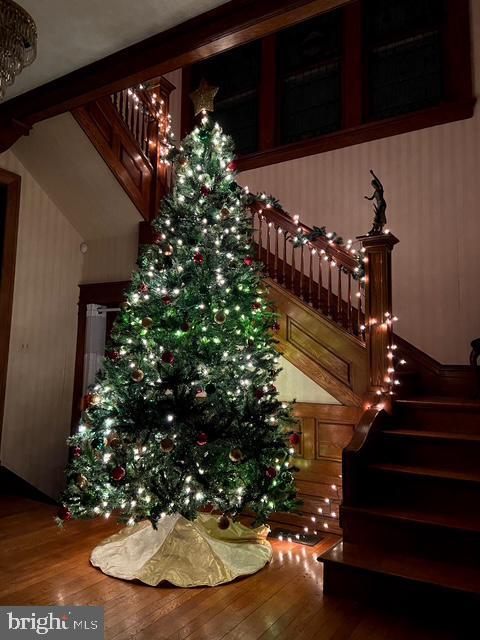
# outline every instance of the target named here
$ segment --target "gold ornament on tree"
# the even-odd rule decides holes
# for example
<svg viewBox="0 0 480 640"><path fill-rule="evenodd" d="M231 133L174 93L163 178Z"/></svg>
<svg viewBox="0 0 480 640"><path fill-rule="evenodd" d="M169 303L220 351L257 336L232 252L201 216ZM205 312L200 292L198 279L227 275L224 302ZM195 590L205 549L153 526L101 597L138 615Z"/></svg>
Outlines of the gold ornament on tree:
<svg viewBox="0 0 480 640"><path fill-rule="evenodd" d="M142 319L142 324L144 328L150 328L153 324L153 319L150 317L146 317Z"/></svg>
<svg viewBox="0 0 480 640"><path fill-rule="evenodd" d="M243 458L243 453L240 448L234 448L229 452L229 457L232 462L240 462Z"/></svg>
<svg viewBox="0 0 480 640"><path fill-rule="evenodd" d="M219 311L215 314L214 318L215 322L220 325L224 324L226 319L226 316L224 312L223 311Z"/></svg>
<svg viewBox="0 0 480 640"><path fill-rule="evenodd" d="M202 79L199 86L194 92L190 93L190 97L193 103L195 116L204 111L214 112L214 99L219 89L218 87L212 86L203 78Z"/></svg>
<svg viewBox="0 0 480 640"><path fill-rule="evenodd" d="M110 434L108 438L107 439L107 444L110 448L114 448L119 447L121 443L120 439L117 434Z"/></svg>
<svg viewBox="0 0 480 640"><path fill-rule="evenodd" d="M79 474L76 479L76 483L78 487L82 490L85 489L88 484L88 480L87 479L83 474Z"/></svg>
<svg viewBox="0 0 480 640"><path fill-rule="evenodd" d="M166 453L170 453L173 449L174 447L174 443L172 439L168 437L165 438L160 441L160 447L162 451Z"/></svg>
<svg viewBox="0 0 480 640"><path fill-rule="evenodd" d="M138 369L134 369L131 374L132 379L136 382L141 382L144 378L144 373L142 370Z"/></svg>
<svg viewBox="0 0 480 640"><path fill-rule="evenodd" d="M165 241L161 243L160 243L159 247L162 252L165 256L170 256L173 254L174 250L173 246L169 243Z"/></svg>

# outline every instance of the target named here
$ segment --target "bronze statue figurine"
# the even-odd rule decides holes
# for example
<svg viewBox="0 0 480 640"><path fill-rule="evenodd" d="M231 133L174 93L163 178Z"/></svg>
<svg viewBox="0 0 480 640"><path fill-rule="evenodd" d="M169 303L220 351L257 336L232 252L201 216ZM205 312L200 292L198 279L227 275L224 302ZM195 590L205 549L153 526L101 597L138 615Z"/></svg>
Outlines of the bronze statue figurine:
<svg viewBox="0 0 480 640"><path fill-rule="evenodd" d="M370 172L373 177L371 184L374 190L373 194L370 196L363 196L370 201L375 200L374 205L375 214L372 228L368 233L368 235L377 235L382 233L387 221L386 216L386 211L387 205L384 196L384 191L382 183L372 170Z"/></svg>

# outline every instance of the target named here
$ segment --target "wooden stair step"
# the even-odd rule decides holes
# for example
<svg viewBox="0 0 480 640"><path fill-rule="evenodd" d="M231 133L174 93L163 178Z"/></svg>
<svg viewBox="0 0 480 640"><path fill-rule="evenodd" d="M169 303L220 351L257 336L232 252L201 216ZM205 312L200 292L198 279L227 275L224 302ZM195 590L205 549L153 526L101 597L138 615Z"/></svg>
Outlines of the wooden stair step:
<svg viewBox="0 0 480 640"><path fill-rule="evenodd" d="M426 430L402 429L389 429L382 432L385 437L402 437L418 439L456 441L461 442L476 443L480 444L480 434L475 433L447 432Z"/></svg>
<svg viewBox="0 0 480 640"><path fill-rule="evenodd" d="M342 573L342 584L345 580L348 569L353 569L357 575L375 574L392 578L397 578L410 583L420 583L427 586L460 593L480 596L480 565L466 564L439 559L435 559L401 553L384 552L378 549L345 542L341 542L318 558L324 565L324 580L326 593L331 592L329 583L335 581L334 574L336 570Z"/></svg>
<svg viewBox="0 0 480 640"><path fill-rule="evenodd" d="M435 509L426 501L421 505L415 506L410 503L393 505L389 499L385 504L371 504L360 506L341 506L341 517L344 541L395 553L403 553L436 559L447 559L463 563L477 563L480 569L480 517L474 509L462 509L456 512L449 511L448 505L437 504Z"/></svg>
<svg viewBox="0 0 480 640"><path fill-rule="evenodd" d="M480 472L474 472L450 471L450 470L419 466L409 466L397 464L381 463L370 464L368 468L377 471L414 476L447 480L475 483L480 483Z"/></svg>
<svg viewBox="0 0 480 640"><path fill-rule="evenodd" d="M436 469L451 472L476 473L479 468L480 444L480 433L470 433L426 430L400 429L390 429L382 431L382 439L376 462L393 463L413 467L428 467L434 464Z"/></svg>
<svg viewBox="0 0 480 640"><path fill-rule="evenodd" d="M429 512L411 507L396 507L391 505L385 506L343 506L341 509L342 516L346 517L350 514L361 514L365 516L381 519L386 519L403 522L434 526L461 531L466 531L480 533L480 514L475 510L461 514L453 514L445 511L441 512L435 511Z"/></svg>
<svg viewBox="0 0 480 640"><path fill-rule="evenodd" d="M465 398L437 396L420 396L416 397L396 400L394 404L405 407L428 409L458 410L479 411L480 413L480 400Z"/></svg>
<svg viewBox="0 0 480 640"><path fill-rule="evenodd" d="M394 422L400 429L407 425L409 429L421 430L480 434L480 401L469 398L441 397L428 396L424 397L416 397L402 398L395 400L395 411Z"/></svg>

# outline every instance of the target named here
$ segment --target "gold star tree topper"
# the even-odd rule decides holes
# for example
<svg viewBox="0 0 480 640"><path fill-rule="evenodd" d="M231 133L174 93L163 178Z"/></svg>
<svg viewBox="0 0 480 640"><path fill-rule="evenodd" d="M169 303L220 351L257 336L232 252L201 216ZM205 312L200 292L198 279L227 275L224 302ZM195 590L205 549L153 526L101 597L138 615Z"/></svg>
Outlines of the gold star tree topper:
<svg viewBox="0 0 480 640"><path fill-rule="evenodd" d="M199 86L194 92L190 93L190 97L193 103L195 115L197 115L203 111L207 111L214 112L214 99L219 89L218 87L212 86L203 78L202 79Z"/></svg>

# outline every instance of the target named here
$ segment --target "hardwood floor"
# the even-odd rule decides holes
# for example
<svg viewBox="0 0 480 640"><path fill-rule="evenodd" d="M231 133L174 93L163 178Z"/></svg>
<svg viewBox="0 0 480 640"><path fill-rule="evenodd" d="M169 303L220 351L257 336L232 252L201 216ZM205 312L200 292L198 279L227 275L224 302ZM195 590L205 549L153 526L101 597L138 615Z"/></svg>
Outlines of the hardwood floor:
<svg viewBox="0 0 480 640"><path fill-rule="evenodd" d="M398 640L455 639L463 637L459 631L449 631L444 619L437 617L435 625L427 619L414 618L410 612L379 610L353 600L323 596L322 590L322 565L317 560L318 555L339 540L329 533L315 549L273 540L274 556L272 563L256 575L225 585L213 588L182 589L166 586L156 588L109 578L89 565L89 555L92 547L117 529L115 522L103 520L67 523L65 530L59 530L53 520L56 507L24 498L0 495L0 605L101 605L105 607L106 639L111 640L258 640L378 640Z"/></svg>

